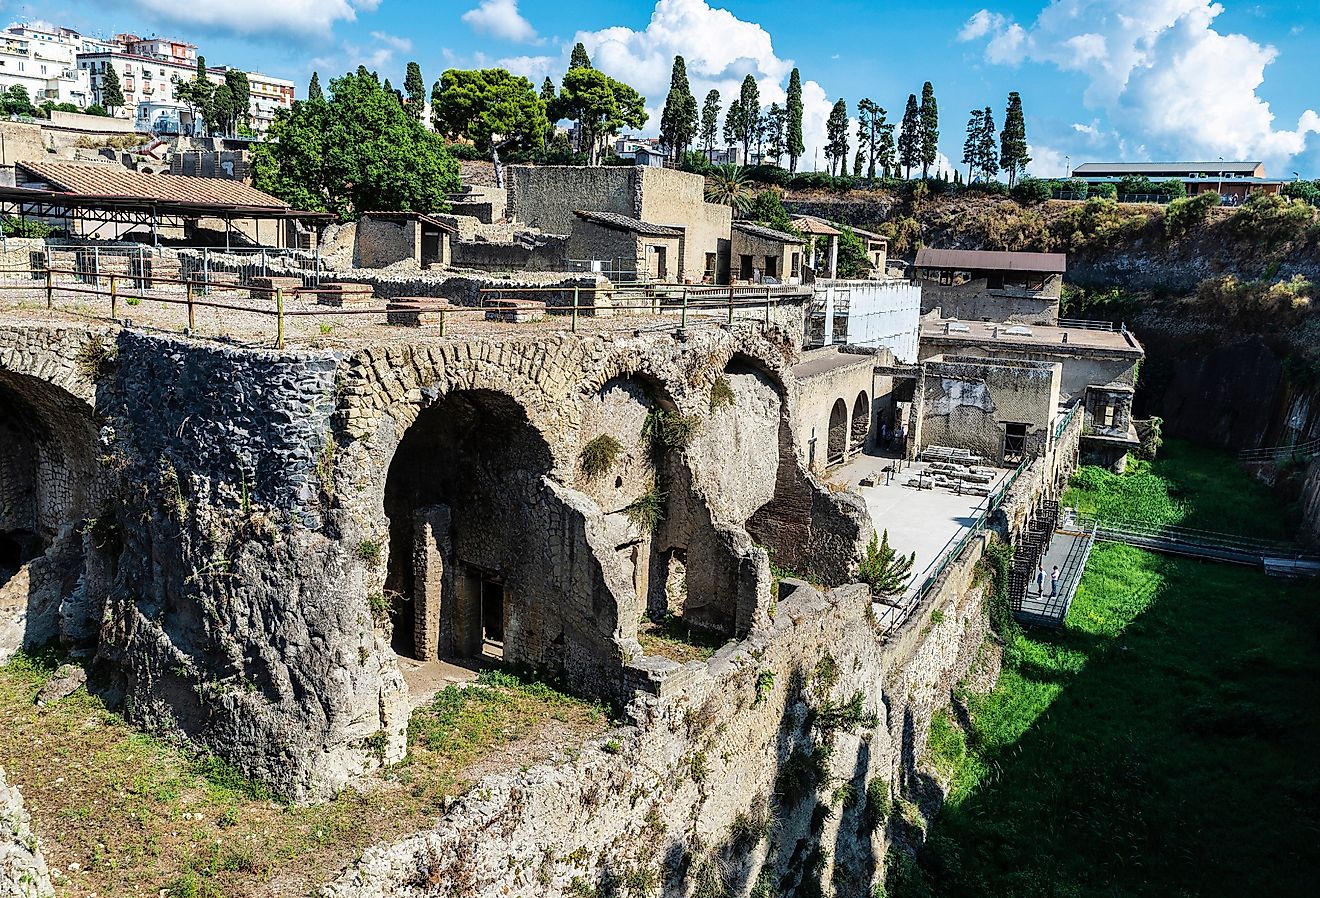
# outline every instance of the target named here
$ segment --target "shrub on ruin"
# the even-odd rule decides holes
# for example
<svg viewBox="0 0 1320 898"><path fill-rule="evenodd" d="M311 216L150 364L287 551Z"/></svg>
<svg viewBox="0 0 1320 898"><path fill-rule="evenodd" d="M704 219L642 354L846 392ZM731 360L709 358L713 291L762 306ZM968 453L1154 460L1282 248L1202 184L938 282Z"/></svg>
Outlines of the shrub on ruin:
<svg viewBox="0 0 1320 898"><path fill-rule="evenodd" d="M1024 205L1038 205L1052 199L1058 182L1034 178L1024 178L1011 189L1010 193L1013 199Z"/></svg>
<svg viewBox="0 0 1320 898"><path fill-rule="evenodd" d="M1221 204L1221 196L1215 192L1205 192L1189 198L1181 198L1173 200L1166 209L1164 221L1165 234L1168 238L1174 239L1185 235L1195 228L1203 225L1207 222L1211 210Z"/></svg>
<svg viewBox="0 0 1320 898"><path fill-rule="evenodd" d="M863 814L864 823L868 831L873 832L880 827L889 816L892 811L892 803L889 784L878 776L868 781L865 792L865 802Z"/></svg>
<svg viewBox="0 0 1320 898"><path fill-rule="evenodd" d="M107 375L112 371L117 358L117 350L114 344L107 342L101 335L93 335L80 347L75 357L75 363L79 371L85 378L95 381Z"/></svg>
<svg viewBox="0 0 1320 898"><path fill-rule="evenodd" d="M665 516L665 494L659 491L656 487L652 486L624 509L624 513L634 525L644 532L653 532L663 520Z"/></svg>
<svg viewBox="0 0 1320 898"><path fill-rule="evenodd" d="M1113 199L1094 198L1068 209L1054 221L1052 228L1056 245L1070 252L1093 252L1102 250L1114 244L1132 241L1149 222L1149 214L1139 209L1121 206Z"/></svg>
<svg viewBox="0 0 1320 898"><path fill-rule="evenodd" d="M858 573L859 579L870 587L874 596L883 597L899 594L905 589L912 576L912 569L915 559L915 552L905 556L898 553L889 545L886 529L879 540L873 535L859 566Z"/></svg>
<svg viewBox="0 0 1320 898"><path fill-rule="evenodd" d="M381 561L383 557L383 547L380 540L367 539L359 542L356 551L357 557L364 562L371 565L378 565Z"/></svg>
<svg viewBox="0 0 1320 898"><path fill-rule="evenodd" d="M584 474L589 478L596 478L611 469L617 460L623 449L618 440L609 434L601 434L585 444L579 453L579 463Z"/></svg>
<svg viewBox="0 0 1320 898"><path fill-rule="evenodd" d="M893 256L903 256L913 252L922 244L922 230L920 222L915 217L905 216L900 216L879 226L879 232L888 238L889 244L889 253Z"/></svg>
<svg viewBox="0 0 1320 898"><path fill-rule="evenodd" d="M8 216L0 220L0 227L6 237L48 238L54 234L57 230L42 220L31 219Z"/></svg>
<svg viewBox="0 0 1320 898"><path fill-rule="evenodd" d="M1247 316L1256 322L1299 319L1310 311L1316 294L1315 284L1299 274L1290 279L1272 282L1266 279L1244 280L1232 275L1205 279L1199 285L1193 300L1208 311L1228 316Z"/></svg>
<svg viewBox="0 0 1320 898"><path fill-rule="evenodd" d="M701 416L683 414L678 412L670 412L660 408L651 408L643 425L642 436L657 454L669 449L682 449L688 446L701 425Z"/></svg>
<svg viewBox="0 0 1320 898"><path fill-rule="evenodd" d="M722 375L717 377L712 385L709 404L710 410L713 412L722 407L731 407L736 404L736 397L727 376Z"/></svg>

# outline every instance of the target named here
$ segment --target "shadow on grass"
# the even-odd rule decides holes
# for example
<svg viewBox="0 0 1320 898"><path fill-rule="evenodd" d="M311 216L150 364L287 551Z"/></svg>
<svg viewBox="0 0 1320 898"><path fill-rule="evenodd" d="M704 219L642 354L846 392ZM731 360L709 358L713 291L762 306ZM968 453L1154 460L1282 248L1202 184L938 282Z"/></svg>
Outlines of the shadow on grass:
<svg viewBox="0 0 1320 898"><path fill-rule="evenodd" d="M952 799L935 823L915 865L894 865L887 882L889 896L1042 896L1299 896L1312 894L1311 872L1320 861L1320 780L1312 761L1320 747L1320 632L1316 584L1283 583L1248 569L1153 556L1127 546L1098 546L1066 630L1056 633L1030 632L1012 643L1000 687L990 696L973 700L971 743L988 771L966 795ZM1151 577L1157 579L1143 609L1133 594Z"/></svg>

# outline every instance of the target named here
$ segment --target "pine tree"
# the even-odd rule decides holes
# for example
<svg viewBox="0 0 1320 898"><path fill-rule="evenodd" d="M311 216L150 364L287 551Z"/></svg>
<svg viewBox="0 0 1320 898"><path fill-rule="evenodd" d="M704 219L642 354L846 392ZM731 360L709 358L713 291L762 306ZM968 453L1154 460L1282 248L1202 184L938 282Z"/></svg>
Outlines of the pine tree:
<svg viewBox="0 0 1320 898"><path fill-rule="evenodd" d="M579 68L592 68L592 64L583 43L579 42L575 44L571 53L569 69Z"/></svg>
<svg viewBox="0 0 1320 898"><path fill-rule="evenodd" d="M787 116L787 111L776 102L771 104L766 115L767 133L766 137L768 145L767 153L775 166L779 166L786 149L785 145Z"/></svg>
<svg viewBox="0 0 1320 898"><path fill-rule="evenodd" d="M318 72L314 71L308 86L308 101L324 101L324 94L319 81L319 77Z"/></svg>
<svg viewBox="0 0 1320 898"><path fill-rule="evenodd" d="M973 170L978 160L978 150L984 126L984 114L982 110L976 109L971 112L966 132L966 137L961 161L968 166L969 171L968 180L971 181Z"/></svg>
<svg viewBox="0 0 1320 898"><path fill-rule="evenodd" d="M700 139L709 161L712 157L717 135L720 109L720 95L718 91L712 89L706 96L702 110L700 132Z"/></svg>
<svg viewBox="0 0 1320 898"><path fill-rule="evenodd" d="M791 73L786 98L787 128L786 149L790 160L789 171L796 172L798 160L805 151L805 145L803 131L803 116L804 110L801 81L798 68L794 68Z"/></svg>
<svg viewBox="0 0 1320 898"><path fill-rule="evenodd" d="M412 61L407 64L405 82L405 90L407 98L407 108L410 114L416 121L420 122L425 118L426 96L426 87L419 63Z"/></svg>
<svg viewBox="0 0 1320 898"><path fill-rule="evenodd" d="M852 173L855 178L860 178L863 172L864 158L864 152L862 146L859 144L856 150L853 163L853 169Z"/></svg>
<svg viewBox="0 0 1320 898"><path fill-rule="evenodd" d="M101 91L101 104L111 110L125 106L125 101L118 75L113 62L107 64L102 78Z"/></svg>
<svg viewBox="0 0 1320 898"><path fill-rule="evenodd" d="M916 96L910 93L906 106L900 129L897 145L899 161L904 170L904 177L909 178L913 166L921 161L922 143L920 129L920 114Z"/></svg>
<svg viewBox="0 0 1320 898"><path fill-rule="evenodd" d="M1028 149L1023 111L1019 93L1015 91L1009 93L1003 128L1001 133L1000 168L1009 174L1009 187L1014 185L1019 175L1024 172L1031 159L1028 154Z"/></svg>
<svg viewBox="0 0 1320 898"><path fill-rule="evenodd" d="M893 123L886 122L882 120L879 128L880 132L879 145L877 153L877 163L882 169L884 178L888 179L896 175L897 168L895 158L896 147L894 135L895 127Z"/></svg>
<svg viewBox="0 0 1320 898"><path fill-rule="evenodd" d="M660 138L664 146L674 152L675 159L688 149L699 128L699 114L696 100L690 89L684 58L680 55L675 57L672 70L670 90L662 114L660 124Z"/></svg>
<svg viewBox="0 0 1320 898"><path fill-rule="evenodd" d="M997 150L996 129L992 109L987 106L982 113L982 130L978 143L976 169L986 181L994 180L999 170L999 159Z"/></svg>
<svg viewBox="0 0 1320 898"><path fill-rule="evenodd" d="M936 162L938 154L938 140L939 136L937 103L931 82L927 81L923 85L920 109L920 122L922 179L927 178L930 166Z"/></svg>
<svg viewBox="0 0 1320 898"><path fill-rule="evenodd" d="M848 112L846 103L841 97L834 105L828 118L826 126L827 138L825 154L830 166L830 174L846 174L848 146Z"/></svg>

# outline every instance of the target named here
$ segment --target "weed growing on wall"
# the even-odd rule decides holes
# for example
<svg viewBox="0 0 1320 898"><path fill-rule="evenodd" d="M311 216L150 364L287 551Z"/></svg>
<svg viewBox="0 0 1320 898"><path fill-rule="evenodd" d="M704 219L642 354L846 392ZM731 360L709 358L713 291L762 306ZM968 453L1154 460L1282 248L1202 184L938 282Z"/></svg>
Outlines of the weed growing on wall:
<svg viewBox="0 0 1320 898"><path fill-rule="evenodd" d="M579 454L579 463L585 475L589 478L595 478L602 475L612 468L624 448L616 438L608 434L603 434L596 437L583 446Z"/></svg>

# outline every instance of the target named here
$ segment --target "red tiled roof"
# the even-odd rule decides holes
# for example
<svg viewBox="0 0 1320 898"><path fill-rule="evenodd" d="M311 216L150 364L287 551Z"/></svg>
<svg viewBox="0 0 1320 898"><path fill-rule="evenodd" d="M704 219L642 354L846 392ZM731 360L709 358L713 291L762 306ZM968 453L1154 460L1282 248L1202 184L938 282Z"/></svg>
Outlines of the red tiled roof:
<svg viewBox="0 0 1320 898"><path fill-rule="evenodd" d="M41 162L20 162L15 165L32 180L46 183L56 191L84 196L126 198L171 201L195 205L217 205L288 209L287 203L236 180L132 172L112 165Z"/></svg>

